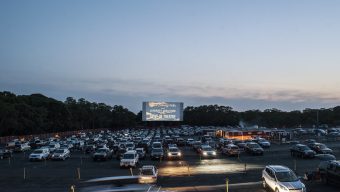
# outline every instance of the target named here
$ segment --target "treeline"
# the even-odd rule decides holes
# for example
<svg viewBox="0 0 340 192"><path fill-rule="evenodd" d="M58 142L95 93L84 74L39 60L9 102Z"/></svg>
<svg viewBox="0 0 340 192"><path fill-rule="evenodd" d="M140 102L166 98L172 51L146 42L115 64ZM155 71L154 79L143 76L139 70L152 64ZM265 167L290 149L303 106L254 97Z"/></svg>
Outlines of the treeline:
<svg viewBox="0 0 340 192"><path fill-rule="evenodd" d="M141 122L142 112L136 114L119 105L111 106L101 103L90 102L82 98L77 100L71 97L69 97L63 102L45 96L41 94L23 95L18 95L8 92L0 92L0 136L32 134L54 132L87 129L108 128L115 129L119 128L132 127L138 125L156 126L160 124L147 123ZM340 106L327 109L306 109L302 111L295 111L287 112L276 109L268 109L263 111L257 110L251 110L243 112L238 112L227 106L209 105L204 105L196 107L189 106L184 109L184 122L180 123L189 125L236 126L249 126L253 125L282 128L287 127L311 127L314 125L324 125L335 126L340 125ZM180 125L175 123L165 123L162 125Z"/></svg>
<svg viewBox="0 0 340 192"><path fill-rule="evenodd" d="M121 128L131 126L135 126L137 121L134 113L119 105L111 106L101 103L89 102L82 98L77 100L71 97L68 97L65 102L62 102L45 96L41 94L23 95L16 96L15 94L8 92L0 92L0 136L15 135L25 135L30 134L54 132L85 129L104 128Z"/></svg>
<svg viewBox="0 0 340 192"><path fill-rule="evenodd" d="M203 106L194 107L190 106L185 108L184 113L184 120L186 124L193 125L209 125L224 126L228 125L233 126L242 126L246 127L255 125L272 128L283 128L306 127L311 127L315 126L320 127L328 125L329 126L340 126L340 106L327 109L306 109L302 111L292 111L288 112L275 109L267 109L263 111L257 110L251 110L240 112L235 111L230 107L214 105L205 105Z"/></svg>

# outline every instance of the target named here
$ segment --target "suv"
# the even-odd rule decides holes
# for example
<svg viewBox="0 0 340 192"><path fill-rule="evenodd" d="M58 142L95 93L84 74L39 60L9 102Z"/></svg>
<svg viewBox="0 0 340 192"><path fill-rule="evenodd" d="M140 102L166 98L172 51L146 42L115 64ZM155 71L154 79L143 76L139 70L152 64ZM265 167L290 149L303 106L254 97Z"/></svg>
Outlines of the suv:
<svg viewBox="0 0 340 192"><path fill-rule="evenodd" d="M199 149L201 157L208 158L215 158L217 154L216 152L211 146L207 145L203 145L200 147L200 151Z"/></svg>
<svg viewBox="0 0 340 192"><path fill-rule="evenodd" d="M94 152L93 157L93 159L94 161L99 160L105 160L112 159L112 151L108 148L101 148L99 149L98 149Z"/></svg>
<svg viewBox="0 0 340 192"><path fill-rule="evenodd" d="M127 151L123 156L120 161L120 168L127 167L136 167L139 163L139 157L137 152L133 150L129 151Z"/></svg>
<svg viewBox="0 0 340 192"><path fill-rule="evenodd" d="M59 149L55 150L51 158L53 160L63 160L63 162L66 158L70 158L70 151L68 149L64 148L65 149Z"/></svg>
<svg viewBox="0 0 340 192"><path fill-rule="evenodd" d="M3 148L0 148L0 159L9 158L13 157L12 156L12 152L13 151L9 150Z"/></svg>
<svg viewBox="0 0 340 192"><path fill-rule="evenodd" d="M262 147L258 144L254 142L250 142L246 143L245 147L245 151L250 154L255 155L263 155L264 153L264 151Z"/></svg>
<svg viewBox="0 0 340 192"><path fill-rule="evenodd" d="M139 157L139 159L143 159L144 160L146 156L146 152L145 152L144 148L136 148L136 152L138 153Z"/></svg>
<svg viewBox="0 0 340 192"><path fill-rule="evenodd" d="M312 143L314 144L310 144L309 147L317 153L320 154L333 154L333 150L329 148L324 144L320 143Z"/></svg>
<svg viewBox="0 0 340 192"><path fill-rule="evenodd" d="M162 148L163 147L161 142L153 142L152 145L152 149L158 148Z"/></svg>
<svg viewBox="0 0 340 192"><path fill-rule="evenodd" d="M313 158L314 158L316 153L307 146L302 144L299 144L292 146L290 150L291 156L295 157L295 156L303 158L308 158L306 157Z"/></svg>
<svg viewBox="0 0 340 192"><path fill-rule="evenodd" d="M331 161L324 161L320 163L318 168L320 175L321 179L323 182L324 183L328 183L336 185L340 185L340 161L333 160Z"/></svg>
<svg viewBox="0 0 340 192"><path fill-rule="evenodd" d="M222 153L227 155L230 156L238 156L240 152L240 150L238 146L233 144L228 144L228 145L222 148Z"/></svg>
<svg viewBox="0 0 340 192"><path fill-rule="evenodd" d="M155 148L153 149L152 150L150 155L151 159L151 160L158 159L164 159L164 155L163 148Z"/></svg>
<svg viewBox="0 0 340 192"><path fill-rule="evenodd" d="M270 142L263 138L258 138L256 142L263 148L270 148L271 145Z"/></svg>
<svg viewBox="0 0 340 192"><path fill-rule="evenodd" d="M182 155L181 151L176 147L170 147L167 152L167 159L181 159Z"/></svg>
<svg viewBox="0 0 340 192"><path fill-rule="evenodd" d="M262 172L262 184L264 189L268 188L276 192L296 191L297 192L305 192L307 191L305 186L295 174L292 170L287 167L279 165L269 165L265 167L265 168Z"/></svg>
<svg viewBox="0 0 340 192"><path fill-rule="evenodd" d="M143 166L140 170L139 183L148 183L148 184L152 183L156 183L157 181L158 171L156 167L152 165L147 165Z"/></svg>
<svg viewBox="0 0 340 192"><path fill-rule="evenodd" d="M16 144L15 145L14 152L21 152L30 150L31 148L28 143L18 143Z"/></svg>
<svg viewBox="0 0 340 192"><path fill-rule="evenodd" d="M32 152L29 156L29 160L31 161L40 160L40 161L45 160L49 158L50 154L49 150L46 148L40 148L42 149L37 149Z"/></svg>

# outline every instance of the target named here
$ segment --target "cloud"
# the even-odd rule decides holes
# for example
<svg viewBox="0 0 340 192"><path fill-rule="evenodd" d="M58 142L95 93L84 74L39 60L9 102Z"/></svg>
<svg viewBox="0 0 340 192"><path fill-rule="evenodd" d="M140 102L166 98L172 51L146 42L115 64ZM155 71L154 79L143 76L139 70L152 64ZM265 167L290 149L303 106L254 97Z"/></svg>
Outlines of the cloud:
<svg viewBox="0 0 340 192"><path fill-rule="evenodd" d="M4 82L0 83L0 89L12 91L18 94L29 94L38 92L45 94L50 97L54 97L63 101L66 97L71 96L78 98L82 97L94 102L104 102L113 105L118 104L127 107L135 112L141 111L141 105L142 101L180 101L184 102L186 106L191 105L205 105L212 104L227 105L239 110L277 108L284 110L298 110L306 108L311 108L332 107L340 103L340 95L336 92L327 92L292 89L256 87L217 86L207 85L195 83L187 84L177 84L169 82L162 82L140 79L123 79L113 78L93 79L89 78L84 80L70 79L65 79L57 81L51 80L39 82L14 82L8 83Z"/></svg>

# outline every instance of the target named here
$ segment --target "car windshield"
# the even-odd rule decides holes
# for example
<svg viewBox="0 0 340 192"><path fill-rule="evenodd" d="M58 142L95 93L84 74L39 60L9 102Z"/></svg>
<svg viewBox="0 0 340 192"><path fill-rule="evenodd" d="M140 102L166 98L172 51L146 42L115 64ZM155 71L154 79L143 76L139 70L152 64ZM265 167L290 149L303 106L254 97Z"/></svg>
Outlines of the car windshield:
<svg viewBox="0 0 340 192"><path fill-rule="evenodd" d="M205 147L201 149L204 151L212 151L214 150L210 147Z"/></svg>
<svg viewBox="0 0 340 192"><path fill-rule="evenodd" d="M153 152L160 153L158 152L162 152L162 149L154 149Z"/></svg>
<svg viewBox="0 0 340 192"><path fill-rule="evenodd" d="M54 153L64 153L64 150L58 150Z"/></svg>
<svg viewBox="0 0 340 192"><path fill-rule="evenodd" d="M41 150L35 150L34 153L36 154L40 154L44 152Z"/></svg>
<svg viewBox="0 0 340 192"><path fill-rule="evenodd" d="M132 145L134 144L130 143L125 145L127 146L125 147L130 148L134 146Z"/></svg>
<svg viewBox="0 0 340 192"><path fill-rule="evenodd" d="M247 145L251 148L259 148L259 145L255 143L251 143L253 144L249 144Z"/></svg>
<svg viewBox="0 0 340 192"><path fill-rule="evenodd" d="M99 149L95 152L100 153L105 153L107 151L104 149Z"/></svg>
<svg viewBox="0 0 340 192"><path fill-rule="evenodd" d="M124 154L123 159L134 159L135 155L134 157L134 154Z"/></svg>
<svg viewBox="0 0 340 192"><path fill-rule="evenodd" d="M172 152L177 152L180 151L176 148L170 148L169 151Z"/></svg>
<svg viewBox="0 0 340 192"><path fill-rule="evenodd" d="M142 170L141 174L144 175L153 175L153 173L152 169L142 169Z"/></svg>
<svg viewBox="0 0 340 192"><path fill-rule="evenodd" d="M278 181L285 182L290 182L297 181L298 179L296 175L295 176L294 172L290 171L285 171L287 172L276 172L276 176L278 180Z"/></svg>

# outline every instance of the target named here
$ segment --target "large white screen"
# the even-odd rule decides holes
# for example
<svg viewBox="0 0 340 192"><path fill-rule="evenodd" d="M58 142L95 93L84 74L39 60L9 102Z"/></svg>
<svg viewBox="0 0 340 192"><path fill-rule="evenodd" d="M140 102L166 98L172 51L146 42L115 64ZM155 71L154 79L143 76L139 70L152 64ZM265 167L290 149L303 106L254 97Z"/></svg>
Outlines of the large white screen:
<svg viewBox="0 0 340 192"><path fill-rule="evenodd" d="M142 115L143 121L183 121L183 103L179 102L143 102L143 111Z"/></svg>

